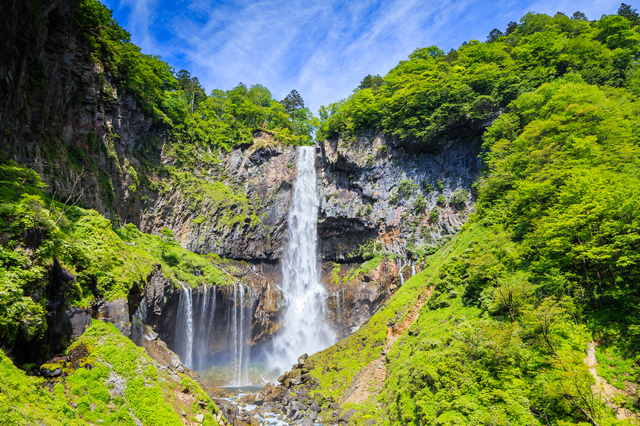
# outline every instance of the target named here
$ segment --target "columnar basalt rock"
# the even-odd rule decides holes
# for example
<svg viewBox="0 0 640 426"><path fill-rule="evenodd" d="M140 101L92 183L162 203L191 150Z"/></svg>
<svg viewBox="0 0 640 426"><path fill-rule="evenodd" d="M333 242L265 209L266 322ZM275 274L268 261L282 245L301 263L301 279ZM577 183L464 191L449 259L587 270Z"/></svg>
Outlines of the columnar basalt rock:
<svg viewBox="0 0 640 426"><path fill-rule="evenodd" d="M479 140L461 140L448 142L444 150L432 152L410 152L394 147L393 140L388 140L381 134L360 137L353 141L331 140L323 141L319 146L320 220L318 225L322 257L327 260L344 261L350 259L359 246L371 242L379 243L380 251L404 257L421 244L436 244L445 236L457 232L466 220L473 205L472 186L480 171L481 162L478 157L481 148ZM438 211L438 218L430 217L430 211Z"/></svg>

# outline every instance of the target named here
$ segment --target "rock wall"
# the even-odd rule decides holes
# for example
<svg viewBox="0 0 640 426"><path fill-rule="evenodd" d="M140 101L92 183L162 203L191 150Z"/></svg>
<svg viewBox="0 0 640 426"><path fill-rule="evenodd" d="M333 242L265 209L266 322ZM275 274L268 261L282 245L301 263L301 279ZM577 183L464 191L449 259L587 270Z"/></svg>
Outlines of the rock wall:
<svg viewBox="0 0 640 426"><path fill-rule="evenodd" d="M480 172L481 163L478 157L481 149L480 140L456 140L443 143L442 151L416 153L394 147L393 140L386 140L384 135L377 135L358 137L354 142L347 143L341 140L323 141L319 146L318 174L320 202L319 223L318 228L322 259L344 261L352 257L360 245L370 242L384 252L405 257L422 244L437 245L442 238L458 231L467 218L473 207L473 196L472 185ZM468 194L465 200L457 202L453 194ZM434 210L438 212L438 218L434 220L429 215ZM444 197L444 202L438 202L439 195Z"/></svg>
<svg viewBox="0 0 640 426"><path fill-rule="evenodd" d="M225 226L230 207L223 208L215 197L205 194L202 203L195 208L190 197L186 197L178 188L172 188L168 193L157 196L150 207L140 213L139 224L144 232L157 232L164 227L172 229L179 239L183 247L199 253L215 253L224 257L256 261L260 260L275 261L281 258L286 232L286 222L292 184L295 177L296 151L294 147L284 147L275 143L267 133L255 133L255 146L249 148L235 149L231 153L220 156L221 168L204 171L212 183L224 180L226 185L233 188L247 200L247 210L242 212L240 223Z"/></svg>

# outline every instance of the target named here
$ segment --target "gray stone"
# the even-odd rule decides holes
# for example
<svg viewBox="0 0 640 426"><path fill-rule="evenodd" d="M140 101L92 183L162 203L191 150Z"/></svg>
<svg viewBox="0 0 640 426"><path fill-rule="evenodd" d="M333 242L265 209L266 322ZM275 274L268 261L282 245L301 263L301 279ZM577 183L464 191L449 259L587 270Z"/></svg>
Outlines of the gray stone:
<svg viewBox="0 0 640 426"><path fill-rule="evenodd" d="M58 364L46 364L40 367L40 373L44 376L49 378L61 376L63 371L63 369L62 365Z"/></svg>
<svg viewBox="0 0 640 426"><path fill-rule="evenodd" d="M99 302L97 308L97 318L103 321L112 323L121 333L127 337L131 335L129 317L129 312L127 299L123 298L107 302L103 301Z"/></svg>
<svg viewBox="0 0 640 426"><path fill-rule="evenodd" d="M66 335L74 340L78 338L91 323L91 309L68 308L64 311L63 318L63 328Z"/></svg>
<svg viewBox="0 0 640 426"><path fill-rule="evenodd" d="M203 413L202 415L201 413L195 416L197 422L199 423L203 423L205 417Z"/></svg>

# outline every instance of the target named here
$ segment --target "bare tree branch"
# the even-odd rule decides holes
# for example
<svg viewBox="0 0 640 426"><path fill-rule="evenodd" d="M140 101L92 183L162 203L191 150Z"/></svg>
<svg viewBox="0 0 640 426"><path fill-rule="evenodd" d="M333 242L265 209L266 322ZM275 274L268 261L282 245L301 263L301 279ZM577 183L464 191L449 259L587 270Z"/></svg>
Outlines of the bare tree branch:
<svg viewBox="0 0 640 426"><path fill-rule="evenodd" d="M78 203L82 196L85 190L85 188L76 193L76 188L80 182L84 177L88 175L83 168L81 173L75 179L70 193L63 205L62 210L58 218L55 223L56 227L64 215L73 207ZM71 204L68 203L75 197L75 201Z"/></svg>

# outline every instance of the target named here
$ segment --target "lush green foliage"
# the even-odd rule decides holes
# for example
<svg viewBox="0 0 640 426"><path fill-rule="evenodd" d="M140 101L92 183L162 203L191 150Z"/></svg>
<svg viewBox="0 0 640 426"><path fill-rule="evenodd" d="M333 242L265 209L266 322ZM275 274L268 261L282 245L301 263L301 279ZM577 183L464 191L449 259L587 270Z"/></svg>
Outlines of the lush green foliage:
<svg viewBox="0 0 640 426"><path fill-rule="evenodd" d="M593 24L581 19L528 14L509 35L497 36L492 43L470 43L446 56L433 49L419 51L389 74L371 102L382 100L400 69L431 63L431 68L406 76L406 81L424 84L410 93L411 83L403 86L407 109L393 116L392 95L378 111L378 123L389 123L389 117L413 118L422 134L415 133L401 121L385 129L398 135L427 141L457 119L460 109L482 93L504 111L484 133L486 173L479 183L477 211L452 243L426 258L425 271L409 281L367 325L335 347L313 357L321 374L318 395L340 399L359 371L378 354L387 328L376 319L399 320L411 304L398 304L398 298L418 295L429 282L435 289L416 321L387 354L387 376L382 393L357 406L356 425L375 419L378 423L392 425L578 424L621 425L607 403L638 413L640 409L638 394L620 392L601 397L585 361L588 342L597 342L597 375L620 390L636 388L640 369L640 275L640 160L637 85L635 79L637 27L621 16L606 16ZM434 112L420 116L410 101L440 88L453 89L479 67L496 72L489 92L478 92L440 116L439 103L430 101ZM519 88L512 92L497 86L506 70L518 70ZM364 88L335 110L351 120L358 116L351 111ZM460 207L468 200L468 194L460 191L451 198ZM572 56L588 43L590 56ZM460 75L439 73L457 66ZM620 66L613 58L632 58Z"/></svg>
<svg viewBox="0 0 640 426"><path fill-rule="evenodd" d="M127 296L129 290L135 286L143 288L150 274L159 267L167 279L186 282L193 286L201 285L226 284L222 274L211 262L221 262L217 257L206 258L181 248L172 236L142 234L132 223L114 232L111 222L94 211L65 205L46 196L42 190L43 184L37 174L10 161L0 164L0 234L4 237L0 246L0 278L3 282L0 291L0 340L10 344L18 338L29 340L41 336L46 326L44 319L46 304L45 291L55 259L76 277L76 282L65 283L64 294L66 303L78 306L87 306L98 298L109 300Z"/></svg>
<svg viewBox="0 0 640 426"><path fill-rule="evenodd" d="M212 415L218 412L213 402L197 383L185 375L172 373L165 369L158 369L152 360L142 348L137 347L110 324L95 321L92 325L67 352L73 352L76 348L89 352L77 361L78 369L67 365L64 369L65 376L56 380L49 386L42 386L43 379L30 377L20 370L0 350L0 373L3 378L0 384L0 417L3 425L43 424L48 425L80 425L91 424L114 425L136 425L131 413L144 425L183 425L180 414L184 410L189 421L195 421L195 415L202 412L205 416L204 425L214 426L218 424ZM179 396L185 389L193 396L181 401ZM114 388L114 378L123 388L118 392L110 393ZM193 398L193 404L188 403Z"/></svg>
<svg viewBox="0 0 640 426"><path fill-rule="evenodd" d="M464 133L462 124L470 120L477 127L523 93L528 92L569 72L580 73L587 83L617 87L627 87L638 93L637 62L640 37L637 26L632 28L633 23L619 15L603 16L599 21L591 22L584 19L573 19L561 14L552 17L528 12L506 35L494 37L492 42L484 43L473 40L446 54L435 47L418 49L387 74L378 88L364 83L347 99L322 108L320 112L321 123L318 138L353 137L361 130L377 129L400 139L418 141L426 146L434 139L469 135Z"/></svg>

